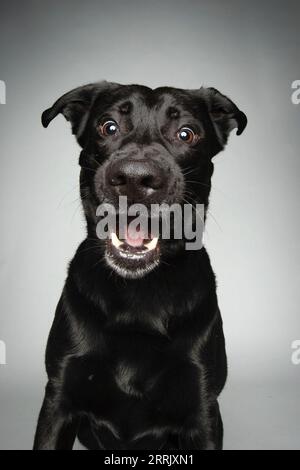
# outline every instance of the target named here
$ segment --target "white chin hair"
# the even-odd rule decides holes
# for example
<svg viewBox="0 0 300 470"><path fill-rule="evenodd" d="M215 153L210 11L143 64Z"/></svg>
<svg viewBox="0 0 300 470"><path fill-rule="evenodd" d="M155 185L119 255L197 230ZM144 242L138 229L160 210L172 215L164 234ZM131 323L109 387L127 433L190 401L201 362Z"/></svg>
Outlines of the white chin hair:
<svg viewBox="0 0 300 470"><path fill-rule="evenodd" d="M113 258L106 254L105 253L105 258L106 262L110 268L123 278L130 279L137 279L141 278L150 273L153 269L159 265L159 260L156 260L150 264L149 264L144 268L138 268L130 270L126 269L118 264L119 263L115 262Z"/></svg>

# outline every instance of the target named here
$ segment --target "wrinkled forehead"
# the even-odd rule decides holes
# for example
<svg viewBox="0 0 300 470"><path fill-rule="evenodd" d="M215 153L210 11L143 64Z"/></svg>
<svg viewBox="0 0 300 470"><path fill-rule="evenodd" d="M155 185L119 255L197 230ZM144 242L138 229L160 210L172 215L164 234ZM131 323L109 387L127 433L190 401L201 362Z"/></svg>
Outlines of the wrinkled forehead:
<svg viewBox="0 0 300 470"><path fill-rule="evenodd" d="M162 121L168 119L195 118L199 112L199 105L202 106L193 94L189 91L167 88L158 88L153 90L146 87L138 87L134 86L125 86L111 94L98 97L95 103L95 110L97 114L103 116L108 115L117 117L119 115L130 116L132 120L140 124L155 121Z"/></svg>

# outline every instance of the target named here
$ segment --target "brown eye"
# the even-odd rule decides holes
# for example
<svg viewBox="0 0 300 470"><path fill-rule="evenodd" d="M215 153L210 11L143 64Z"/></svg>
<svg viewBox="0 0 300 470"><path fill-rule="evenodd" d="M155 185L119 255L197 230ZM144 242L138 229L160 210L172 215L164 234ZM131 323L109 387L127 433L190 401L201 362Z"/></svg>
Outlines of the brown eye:
<svg viewBox="0 0 300 470"><path fill-rule="evenodd" d="M195 141L197 136L196 135L193 130L187 127L182 127L177 133L177 138L183 142L190 144L191 143Z"/></svg>
<svg viewBox="0 0 300 470"><path fill-rule="evenodd" d="M103 124L99 126L99 130L102 136L112 136L116 134L119 130L119 127L117 123L113 120L108 120Z"/></svg>

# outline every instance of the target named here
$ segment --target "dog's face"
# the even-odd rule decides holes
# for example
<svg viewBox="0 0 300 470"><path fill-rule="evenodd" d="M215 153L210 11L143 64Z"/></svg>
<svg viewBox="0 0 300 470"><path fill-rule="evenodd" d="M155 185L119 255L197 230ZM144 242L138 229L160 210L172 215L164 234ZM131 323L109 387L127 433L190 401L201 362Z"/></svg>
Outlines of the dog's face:
<svg viewBox="0 0 300 470"><path fill-rule="evenodd" d="M202 88L198 90L185 90L166 87L154 89L137 85L121 85L114 83L102 82L78 88L61 97L52 107L43 113L42 121L45 128L57 114L62 113L71 123L73 132L82 148L80 159L81 171L81 194L90 238L96 238L97 207L104 203L113 205L118 213L120 196L127 196L128 205L141 204L148 208L153 204L203 204L207 209L213 165L211 159L226 145L231 129L237 128L237 134L241 134L247 123L247 118L229 99L213 88ZM133 230L126 226L121 237L117 229L105 240L99 241L99 256L104 256L109 266L122 276L130 278L142 277L156 267L166 257L174 256L184 248L184 240L164 240L148 231Z"/></svg>

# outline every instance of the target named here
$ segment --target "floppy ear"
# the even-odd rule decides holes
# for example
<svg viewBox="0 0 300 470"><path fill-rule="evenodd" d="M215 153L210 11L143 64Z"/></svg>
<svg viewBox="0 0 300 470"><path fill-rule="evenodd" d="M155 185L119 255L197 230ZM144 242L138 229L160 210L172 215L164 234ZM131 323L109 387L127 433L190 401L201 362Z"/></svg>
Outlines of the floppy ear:
<svg viewBox="0 0 300 470"><path fill-rule="evenodd" d="M98 83L82 86L72 90L59 98L53 105L53 106L43 112L42 117L42 124L46 129L51 122L60 112L65 117L67 121L70 121L72 128L72 133L75 134L79 143L87 122L89 112L98 93L110 83L104 81Z"/></svg>
<svg viewBox="0 0 300 470"><path fill-rule="evenodd" d="M225 145L228 139L231 130L237 128L236 135L241 135L247 125L247 117L229 98L222 94L217 89L209 87L211 88L202 88L200 89L208 107L209 114L216 132L221 144Z"/></svg>

